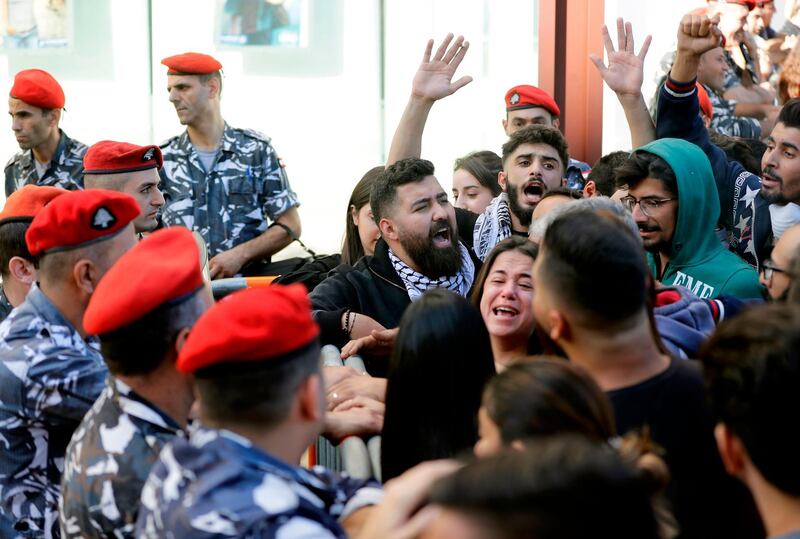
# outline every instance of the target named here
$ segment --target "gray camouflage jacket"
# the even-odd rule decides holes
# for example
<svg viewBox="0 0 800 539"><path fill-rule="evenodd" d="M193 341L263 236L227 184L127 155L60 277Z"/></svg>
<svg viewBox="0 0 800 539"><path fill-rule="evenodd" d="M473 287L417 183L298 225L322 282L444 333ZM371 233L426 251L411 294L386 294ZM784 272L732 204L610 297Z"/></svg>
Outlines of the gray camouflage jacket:
<svg viewBox="0 0 800 539"><path fill-rule="evenodd" d="M230 431L211 429L200 426L191 432L189 440L176 438L164 448L143 489L136 534L140 538L202 539L219 538L344 538L345 534L338 520L360 508L380 502L382 493L377 482L351 479L320 468L310 470L289 465L256 448L246 439Z"/></svg>
<svg viewBox="0 0 800 539"><path fill-rule="evenodd" d="M152 466L164 445L183 431L174 420L112 376L106 380L106 388L76 430L67 449L59 514L63 538L133 537L141 490Z"/></svg>
<svg viewBox="0 0 800 539"><path fill-rule="evenodd" d="M226 122L219 151L209 172L206 172L189 138L187 131L160 144L164 158L164 164L161 172L165 205L161 215L165 226L180 225L199 232L208 245L210 258L256 237L267 229L268 220L274 221L282 214L298 204L297 196L291 189L288 179L269 138L255 131L230 127Z"/></svg>
<svg viewBox="0 0 800 539"><path fill-rule="evenodd" d="M102 390L107 371L95 339L84 340L35 284L23 303L0 324L0 443L0 537L59 537L57 508L65 451L71 435Z"/></svg>
<svg viewBox="0 0 800 539"><path fill-rule="evenodd" d="M59 130L61 136L55 153L43 177L39 180L35 165L32 150L26 150L18 152L10 159L5 168L5 191L6 197L23 186L29 184L52 186L60 187L69 190L76 190L83 189L83 158L88 146L78 141L70 138L63 131Z"/></svg>

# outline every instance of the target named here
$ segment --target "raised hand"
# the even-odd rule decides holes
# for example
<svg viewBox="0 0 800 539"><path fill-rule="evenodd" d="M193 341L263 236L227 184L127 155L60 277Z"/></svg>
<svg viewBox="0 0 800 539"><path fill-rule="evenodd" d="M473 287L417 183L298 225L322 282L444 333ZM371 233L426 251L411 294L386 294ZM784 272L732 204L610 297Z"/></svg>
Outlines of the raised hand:
<svg viewBox="0 0 800 539"><path fill-rule="evenodd" d="M424 53L422 61L413 80L412 87L412 96L427 100L434 101L452 94L473 80L471 76L463 76L455 82L451 82L456 71L468 50L469 44L461 35L453 41L453 34L448 34L435 53L431 58L434 41L429 39Z"/></svg>
<svg viewBox="0 0 800 539"><path fill-rule="evenodd" d="M724 45L724 39L722 34L718 27L719 21L719 15L717 14L711 19L704 15L700 15L686 14L682 19L679 26L677 38L678 54L689 54L698 57L710 50Z"/></svg>
<svg viewBox="0 0 800 539"><path fill-rule="evenodd" d="M640 96L643 82L643 70L644 60L651 42L651 35L647 36L638 54L635 53L632 26L630 22L625 23L622 18L617 18L617 31L618 47L615 49L607 27L604 25L602 29L602 35L605 48L608 58L608 67L604 64L603 59L594 54L590 54L590 59L595 65L606 84L619 96Z"/></svg>

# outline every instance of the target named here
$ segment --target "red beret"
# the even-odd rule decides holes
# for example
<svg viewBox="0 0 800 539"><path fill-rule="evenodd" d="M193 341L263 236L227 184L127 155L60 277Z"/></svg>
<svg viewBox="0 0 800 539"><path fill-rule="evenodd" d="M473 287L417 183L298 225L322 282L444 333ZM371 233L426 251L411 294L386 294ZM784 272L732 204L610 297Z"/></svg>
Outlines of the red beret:
<svg viewBox="0 0 800 539"><path fill-rule="evenodd" d="M203 368L218 364L266 360L287 354L310 344L318 337L319 329L311 316L311 306L305 287L297 283L288 286L274 285L267 287L246 289L228 296L213 306L199 319L180 352L176 366L182 373L191 373Z"/></svg>
<svg viewBox="0 0 800 539"><path fill-rule="evenodd" d="M703 115L709 119L713 119L713 107L708 94L703 85L699 83L696 83L697 91L697 95L699 103L700 109Z"/></svg>
<svg viewBox="0 0 800 539"><path fill-rule="evenodd" d="M27 69L16 74L13 85L10 91L9 95L30 105L46 109L60 109L64 107L65 101L65 96L63 90L57 81L50 74L43 70L37 69Z"/></svg>
<svg viewBox="0 0 800 539"><path fill-rule="evenodd" d="M518 110L539 107L546 109L554 116L560 116L560 109L552 97L546 92L536 87L529 85L521 85L511 88L506 94L505 99L507 111Z"/></svg>
<svg viewBox="0 0 800 539"><path fill-rule="evenodd" d="M93 145L89 148L84 156L84 174L112 174L145 170L152 168L160 169L163 163L163 157L159 147L155 145L140 146L123 142L104 140Z"/></svg>
<svg viewBox="0 0 800 539"><path fill-rule="evenodd" d="M99 189L82 191L72 191L62 194L45 207L34 219L26 234L26 243L31 254L35 256L47 252L76 248L113 235L121 230L137 217L141 211L135 199L127 194Z"/></svg>
<svg viewBox="0 0 800 539"><path fill-rule="evenodd" d="M135 322L158 307L169 302L176 304L188 298L204 284L199 262L199 252L192 233L184 227L169 227L149 235L121 257L103 277L92 296L83 319L85 330L91 334L104 334Z"/></svg>
<svg viewBox="0 0 800 539"><path fill-rule="evenodd" d="M163 59L161 63L168 67L168 74L186 74L201 75L213 73L222 69L221 63L211 56L204 54L192 52L171 56Z"/></svg>
<svg viewBox="0 0 800 539"><path fill-rule="evenodd" d="M0 215L0 224L12 222L31 222L36 215L52 200L57 197L66 193L67 191L61 188L29 184L24 186L19 190L12 193L8 198Z"/></svg>

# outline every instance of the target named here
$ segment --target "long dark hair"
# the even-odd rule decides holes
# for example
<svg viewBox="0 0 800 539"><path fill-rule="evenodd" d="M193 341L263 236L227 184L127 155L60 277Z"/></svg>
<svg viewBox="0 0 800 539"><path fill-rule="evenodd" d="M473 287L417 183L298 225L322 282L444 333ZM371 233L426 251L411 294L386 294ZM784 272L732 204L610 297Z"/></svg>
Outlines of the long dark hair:
<svg viewBox="0 0 800 539"><path fill-rule="evenodd" d="M342 256L341 263L350 265L355 264L365 253L359 237L358 230L353 221L352 214L353 207L357 213L365 204L369 203L371 188L377 178L384 170L384 166L378 166L369 170L356 185L348 202L346 213L346 223L342 249Z"/></svg>
<svg viewBox="0 0 800 539"><path fill-rule="evenodd" d="M542 356L527 358L514 363L488 383L484 391L483 404L488 415L499 428L503 442L508 445L514 441L544 435L549 435L569 432L581 434L597 442L606 442L616 435L614 415L608 398L596 383L586 372L562 359Z"/></svg>
<svg viewBox="0 0 800 539"><path fill-rule="evenodd" d="M426 293L406 310L402 318L389 369L381 455L383 481L387 481L422 461L453 456L472 447L477 440L477 417L484 385L495 372L489 336L478 310L465 299L450 291L435 289Z"/></svg>
<svg viewBox="0 0 800 539"><path fill-rule="evenodd" d="M480 184L490 190L493 197L497 196L503 191L498 182L498 175L503 169L503 164L501 158L495 153L490 150L472 152L454 161L454 172L460 169L464 170L477 179Z"/></svg>

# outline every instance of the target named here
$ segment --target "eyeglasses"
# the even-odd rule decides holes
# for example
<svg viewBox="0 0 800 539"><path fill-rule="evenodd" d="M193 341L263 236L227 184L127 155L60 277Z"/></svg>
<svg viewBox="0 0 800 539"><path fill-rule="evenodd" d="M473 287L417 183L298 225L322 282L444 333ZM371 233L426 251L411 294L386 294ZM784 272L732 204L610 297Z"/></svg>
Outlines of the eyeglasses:
<svg viewBox="0 0 800 539"><path fill-rule="evenodd" d="M641 199L637 199L630 195L621 198L620 202L625 206L628 211L632 212L638 203L643 214L648 217L652 217L651 212L657 211L661 206L667 202L677 200L677 198L662 198L646 197Z"/></svg>
<svg viewBox="0 0 800 539"><path fill-rule="evenodd" d="M764 278L767 282L771 280L775 272L784 274L791 277L793 275L788 271L774 266L771 259L766 259L762 264L760 270L764 274Z"/></svg>

